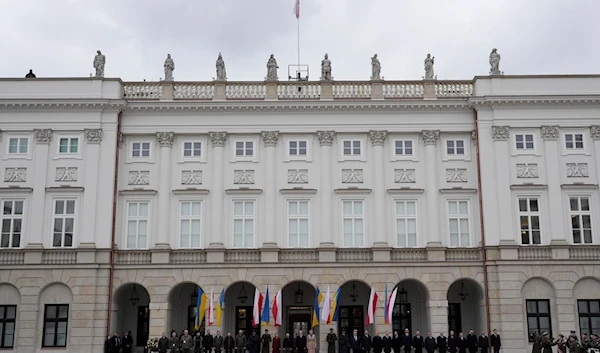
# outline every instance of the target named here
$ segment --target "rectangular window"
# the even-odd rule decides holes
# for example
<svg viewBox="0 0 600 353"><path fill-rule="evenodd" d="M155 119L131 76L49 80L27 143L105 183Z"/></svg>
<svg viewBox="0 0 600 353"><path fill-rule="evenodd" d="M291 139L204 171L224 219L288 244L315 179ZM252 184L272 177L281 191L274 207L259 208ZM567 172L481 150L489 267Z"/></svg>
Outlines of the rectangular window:
<svg viewBox="0 0 600 353"><path fill-rule="evenodd" d="M398 156L412 156L413 154L413 141L409 140L396 140L395 143L395 155Z"/></svg>
<svg viewBox="0 0 600 353"><path fill-rule="evenodd" d="M470 246L469 206L468 201L448 201L449 232L450 238L450 246L455 247L466 247Z"/></svg>
<svg viewBox="0 0 600 353"><path fill-rule="evenodd" d="M186 157L201 157L201 153L202 151L201 146L201 142L184 142L183 147L183 156Z"/></svg>
<svg viewBox="0 0 600 353"><path fill-rule="evenodd" d="M51 347L66 347L69 308L69 304L46 304L44 312L43 340L42 344L42 348Z"/></svg>
<svg viewBox="0 0 600 353"><path fill-rule="evenodd" d="M580 150L584 149L583 136L583 134L565 134L565 146L567 150Z"/></svg>
<svg viewBox="0 0 600 353"><path fill-rule="evenodd" d="M289 153L290 157L308 156L307 155L307 141L289 141Z"/></svg>
<svg viewBox="0 0 600 353"><path fill-rule="evenodd" d="M180 248L200 248L201 230L201 201L182 201L180 204Z"/></svg>
<svg viewBox="0 0 600 353"><path fill-rule="evenodd" d="M589 335L593 333L598 334L600 331L600 300L578 300L578 309L580 328L580 332Z"/></svg>
<svg viewBox="0 0 600 353"><path fill-rule="evenodd" d="M539 199L536 197L521 197L519 200L519 213L521 236L522 244L527 245L532 244L536 245L541 244L540 214Z"/></svg>
<svg viewBox="0 0 600 353"><path fill-rule="evenodd" d="M309 239L309 201L288 201L288 222L289 244L290 247L307 247Z"/></svg>
<svg viewBox="0 0 600 353"><path fill-rule="evenodd" d="M253 246L254 242L254 222L255 212L254 201L235 201L233 207L234 205L233 243L234 247L241 248L248 248Z"/></svg>
<svg viewBox="0 0 600 353"><path fill-rule="evenodd" d="M359 140L346 140L344 141L343 142L343 155L346 156L360 156L362 152L361 151L361 141Z"/></svg>
<svg viewBox="0 0 600 353"><path fill-rule="evenodd" d="M533 150L534 148L534 135L532 134L516 134L515 137L516 149L519 150Z"/></svg>
<svg viewBox="0 0 600 353"><path fill-rule="evenodd" d="M28 141L29 141L27 137L14 137L9 139L8 152L8 154L27 154L28 152Z"/></svg>
<svg viewBox="0 0 600 353"><path fill-rule="evenodd" d="M363 201L343 201L343 224L344 246L349 247L360 247L364 246L364 216Z"/></svg>
<svg viewBox="0 0 600 353"><path fill-rule="evenodd" d="M73 247L74 230L76 211L75 207L76 203L76 200L55 200L54 204L53 227L53 240L52 247Z"/></svg>
<svg viewBox="0 0 600 353"><path fill-rule="evenodd" d="M2 200L2 206L3 210L1 215L2 227L0 241L0 247L5 248L12 247L16 248L20 246L20 241L22 233L23 215L23 211L24 201L20 200Z"/></svg>
<svg viewBox="0 0 600 353"><path fill-rule="evenodd" d="M463 140L448 140L447 142L446 140L447 154L449 156L464 156L465 154L465 141Z"/></svg>
<svg viewBox="0 0 600 353"><path fill-rule="evenodd" d="M529 341L533 343L533 334L536 330L539 333L548 332L551 338L552 336L552 332L550 310L550 301L546 299L537 299L535 300L526 300L526 301L528 332Z"/></svg>
<svg viewBox="0 0 600 353"><path fill-rule="evenodd" d="M396 201L396 221L397 243L399 247L417 247L417 218L416 201Z"/></svg>
<svg viewBox="0 0 600 353"><path fill-rule="evenodd" d="M149 202L127 202L127 221L126 240L127 242L126 247L129 249L143 249L147 248L148 227L149 215Z"/></svg>
<svg viewBox="0 0 600 353"><path fill-rule="evenodd" d="M137 158L146 158L150 157L150 142L135 142L133 143L132 144L132 157Z"/></svg>
<svg viewBox="0 0 600 353"><path fill-rule="evenodd" d="M61 154L77 154L78 152L79 142L79 138L75 137L65 137L59 139L59 151L57 151Z"/></svg>
<svg viewBox="0 0 600 353"><path fill-rule="evenodd" d="M591 212L590 207L590 198L586 196L572 196L570 199L570 209L571 223L573 239L573 243L578 244L590 244L593 242L592 237Z"/></svg>
<svg viewBox="0 0 600 353"><path fill-rule="evenodd" d="M252 141L237 141L236 143L235 156L238 157L250 157L254 156L254 142Z"/></svg>
<svg viewBox="0 0 600 353"><path fill-rule="evenodd" d="M16 319L16 305L0 305L0 348L13 348L14 344L15 325Z"/></svg>

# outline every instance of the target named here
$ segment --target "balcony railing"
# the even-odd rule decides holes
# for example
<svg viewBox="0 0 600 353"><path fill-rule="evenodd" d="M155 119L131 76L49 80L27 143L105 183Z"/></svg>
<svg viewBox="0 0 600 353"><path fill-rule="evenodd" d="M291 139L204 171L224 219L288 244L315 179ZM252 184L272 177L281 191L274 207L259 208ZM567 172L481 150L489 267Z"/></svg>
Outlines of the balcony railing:
<svg viewBox="0 0 600 353"><path fill-rule="evenodd" d="M224 262L229 263L259 263L261 260L261 254L260 250L256 249L229 249L225 251Z"/></svg>
<svg viewBox="0 0 600 353"><path fill-rule="evenodd" d="M392 262L426 262L428 259L427 249L392 249L390 258Z"/></svg>
<svg viewBox="0 0 600 353"><path fill-rule="evenodd" d="M278 258L280 263L311 263L319 261L319 252L315 249L281 249L278 254Z"/></svg>
<svg viewBox="0 0 600 353"><path fill-rule="evenodd" d="M467 261L467 262L472 261L482 261L482 253L481 249L476 248L472 249L458 249L454 248L452 249L446 249L445 255L446 261L462 262Z"/></svg>
<svg viewBox="0 0 600 353"><path fill-rule="evenodd" d="M518 249L518 260L552 260L553 256L552 255L552 249L549 247L522 247Z"/></svg>
<svg viewBox="0 0 600 353"><path fill-rule="evenodd" d="M207 259L205 251L199 250L173 250L170 254L169 262L173 264L191 264L206 263Z"/></svg>
<svg viewBox="0 0 600 353"><path fill-rule="evenodd" d="M51 250L49 249L44 251L42 254L42 264L59 264L63 265L68 264L77 264L77 252L75 249L63 250Z"/></svg>
<svg viewBox="0 0 600 353"><path fill-rule="evenodd" d="M152 261L152 256L151 252L144 250L125 250L123 251L117 251L116 256L116 264L123 265L131 265L150 264Z"/></svg>
<svg viewBox="0 0 600 353"><path fill-rule="evenodd" d="M447 81L427 80L425 81L282 81L239 82L228 81L198 82L125 82L123 88L123 97L128 100L192 100L197 101L210 100L366 100L422 99L427 98L466 98L473 95L473 81Z"/></svg>
<svg viewBox="0 0 600 353"><path fill-rule="evenodd" d="M23 250L19 249L14 250L12 249L8 249L6 250L0 250L0 265L19 265L24 263L25 258L25 254Z"/></svg>

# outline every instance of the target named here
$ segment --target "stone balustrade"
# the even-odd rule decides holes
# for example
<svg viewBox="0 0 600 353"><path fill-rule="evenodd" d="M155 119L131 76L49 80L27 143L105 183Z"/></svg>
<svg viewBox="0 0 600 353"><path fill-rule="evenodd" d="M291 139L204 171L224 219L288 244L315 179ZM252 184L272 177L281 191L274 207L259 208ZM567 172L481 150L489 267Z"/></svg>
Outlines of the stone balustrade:
<svg viewBox="0 0 600 353"><path fill-rule="evenodd" d="M392 262L427 262L428 258L427 249L392 249L391 251L390 258Z"/></svg>
<svg viewBox="0 0 600 353"><path fill-rule="evenodd" d="M143 250L128 250L126 251L117 251L116 256L116 264L123 265L132 265L151 264L152 256L151 252Z"/></svg>
<svg viewBox="0 0 600 353"><path fill-rule="evenodd" d="M276 81L242 82L224 81L202 82L123 82L123 97L128 100L136 101L141 100L214 100L218 101L233 100L380 100L407 99L427 99L444 98L465 99L472 95L474 90L473 81L448 81L427 80L423 81Z"/></svg>
<svg viewBox="0 0 600 353"><path fill-rule="evenodd" d="M47 264L51 265L60 264L60 265L75 264L77 263L77 251L74 249L63 250L47 249L42 254L42 264Z"/></svg>

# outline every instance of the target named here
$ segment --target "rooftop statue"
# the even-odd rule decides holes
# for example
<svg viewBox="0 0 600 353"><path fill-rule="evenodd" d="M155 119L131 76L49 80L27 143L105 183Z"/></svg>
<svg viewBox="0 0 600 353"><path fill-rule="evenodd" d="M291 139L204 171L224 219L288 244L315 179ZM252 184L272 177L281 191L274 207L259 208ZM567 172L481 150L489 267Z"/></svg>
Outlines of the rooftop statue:
<svg viewBox="0 0 600 353"><path fill-rule="evenodd" d="M381 67L380 62L377 57L377 54L374 54L374 57L371 58L372 62L372 73L371 80L381 80L380 74L381 72Z"/></svg>
<svg viewBox="0 0 600 353"><path fill-rule="evenodd" d="M328 54L325 54L324 58L321 63L322 74L321 75L321 80L328 81L332 80L332 75L331 77L332 69L331 62L328 58Z"/></svg>
<svg viewBox="0 0 600 353"><path fill-rule="evenodd" d="M431 54L427 54L427 56L425 60L424 59L425 76L424 78L428 80L433 79L434 79L434 57L431 56Z"/></svg>
<svg viewBox="0 0 600 353"><path fill-rule="evenodd" d="M216 80L219 81L227 81L225 64L223 59L221 53L219 53L218 58L216 62Z"/></svg>
<svg viewBox="0 0 600 353"><path fill-rule="evenodd" d="M267 64L267 73L266 80L271 81L276 80L274 81L278 80L277 71L278 67L275 57L274 59L274 54L271 54Z"/></svg>
<svg viewBox="0 0 600 353"><path fill-rule="evenodd" d="M501 55L498 53L496 48L494 48L490 54L489 59L490 67L490 74L493 75L501 75L502 73L499 69L499 64L501 59Z"/></svg>
<svg viewBox="0 0 600 353"><path fill-rule="evenodd" d="M175 69L175 65L173 59L172 59L170 54L168 54L166 59L164 63L164 71L165 75L164 80L167 81L173 81L173 72Z"/></svg>
<svg viewBox="0 0 600 353"><path fill-rule="evenodd" d="M93 62L93 66L96 70L95 77L104 77L105 59L105 55L102 54L100 50L98 50Z"/></svg>

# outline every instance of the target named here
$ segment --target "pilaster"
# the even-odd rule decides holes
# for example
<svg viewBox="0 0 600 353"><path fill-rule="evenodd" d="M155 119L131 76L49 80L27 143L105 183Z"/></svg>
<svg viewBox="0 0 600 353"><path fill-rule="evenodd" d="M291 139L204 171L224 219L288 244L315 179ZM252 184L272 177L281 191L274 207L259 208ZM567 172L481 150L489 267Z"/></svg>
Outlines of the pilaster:
<svg viewBox="0 0 600 353"><path fill-rule="evenodd" d="M46 179L49 172L48 165L50 144L53 138L53 131L50 129L36 129L34 132L35 150L33 154L36 161L33 173L29 174L33 177L33 187L31 203L33 205L32 210L32 214L42 215L46 214L45 209ZM28 238L27 248L43 248L43 236L44 232L43 225L47 223L43 218L38 221L29 223Z"/></svg>
<svg viewBox="0 0 600 353"><path fill-rule="evenodd" d="M325 248L334 247L332 224L329 220L332 220L332 171L332 161L331 163L332 146L335 135L335 131L318 131L317 134L319 140L321 152L320 178L320 200L322 212L320 216L321 222L320 236L321 242L318 247ZM331 255L329 252L319 250L319 259L322 263L326 259L330 259ZM335 261L335 251L333 254L333 261Z"/></svg>
<svg viewBox="0 0 600 353"><path fill-rule="evenodd" d="M438 176L438 171L437 142L439 141L440 131L438 130L422 130L422 137L425 147L426 168L427 172L426 177L426 193L427 207L429 215L429 219L435 220L439 220L439 189L437 180ZM427 242L427 247L440 247L442 244L439 226L439 222L427 222L426 225L428 244Z"/></svg>
<svg viewBox="0 0 600 353"><path fill-rule="evenodd" d="M383 87L383 81L371 81L371 99L374 100L384 100Z"/></svg>
<svg viewBox="0 0 600 353"><path fill-rule="evenodd" d="M226 100L226 82L222 81L215 81L214 85L215 89L213 97L213 101L222 101Z"/></svg>
<svg viewBox="0 0 600 353"><path fill-rule="evenodd" d="M597 180L600 180L600 153L597 152L600 151L600 125L593 125L591 126L590 127L590 136L593 142L593 147L596 169L596 175Z"/></svg>
<svg viewBox="0 0 600 353"><path fill-rule="evenodd" d="M435 80L424 80L423 83L423 87L424 89L423 94L423 98L431 100L432 99L436 99L435 86Z"/></svg>
<svg viewBox="0 0 600 353"><path fill-rule="evenodd" d="M265 81L266 89L266 93L265 100L276 100L278 99L277 90L278 81Z"/></svg>
<svg viewBox="0 0 600 353"><path fill-rule="evenodd" d="M385 179L386 173L381 171L385 170L384 163L384 147L387 135L387 131L370 131L369 134L373 150L374 160L373 176L374 184L375 218L375 234L373 247L388 247L386 224L387 225L386 214L387 216L385 199L386 195L386 181ZM389 262L389 252L388 250L387 255Z"/></svg>
<svg viewBox="0 0 600 353"><path fill-rule="evenodd" d="M560 171L559 162L560 158L559 145L559 126L541 126L541 134L544 141L544 147L545 151L548 186L548 192L550 204L556 207L550 207L551 240L550 244L554 245L567 244L566 234L569 234L566 230L563 216L562 197L562 192L560 178Z"/></svg>
<svg viewBox="0 0 600 353"><path fill-rule="evenodd" d="M330 81L322 81L320 82L321 86L321 94L320 99L323 100L333 100L333 95L332 82Z"/></svg>
<svg viewBox="0 0 600 353"><path fill-rule="evenodd" d="M276 161L275 151L277 144L279 135L279 131L263 131L261 134L263 142L265 146L265 186L264 190L265 196L265 207L264 218L265 230L263 246L265 248L277 248L276 230L277 210L277 200L276 193L278 189L277 184L275 167Z"/></svg>
<svg viewBox="0 0 600 353"><path fill-rule="evenodd" d="M430 331L438 333L441 332L446 332L448 329L448 300L430 300L427 304L428 309L430 317Z"/></svg>
<svg viewBox="0 0 600 353"><path fill-rule="evenodd" d="M212 156L214 157L212 161L212 185L210 197L212 205L211 210L209 241L209 247L214 248L224 248L222 226L224 187L224 149L227 139L227 132L210 132L209 137L211 141L213 150ZM217 261L216 254L206 256L212 256Z"/></svg>
<svg viewBox="0 0 600 353"><path fill-rule="evenodd" d="M168 81L168 82L163 81L162 86L162 94L160 100L163 100L172 101L174 97L174 85L172 81Z"/></svg>
<svg viewBox="0 0 600 353"><path fill-rule="evenodd" d="M491 132L494 142L493 150L495 158L495 168L494 172L496 184L496 188L495 193L483 197L496 198L497 208L496 216L492 215L484 220L487 224L489 218L495 217L499 220L508 220L512 219L512 206L510 187L510 172L511 168L510 161L510 148L509 144L510 136L510 131L509 126L491 126ZM499 237L499 245L516 245L515 234L512 226L512 222L502 221L498 221ZM489 205L484 204L484 209Z"/></svg>
<svg viewBox="0 0 600 353"><path fill-rule="evenodd" d="M85 220L82 225L82 232L80 240L80 247L95 248L95 228L97 220L96 216L98 199L98 177L100 170L100 145L103 135L102 129L85 129L84 134L87 145L86 150L86 159L89 161L86 163L84 184L85 196L83 200L84 208L83 206Z"/></svg>
<svg viewBox="0 0 600 353"><path fill-rule="evenodd" d="M174 132L157 132L157 141L160 146L160 159L159 163L163 168L159 168L158 201L158 229L156 248L169 248L170 213L171 179L171 160L172 146L174 139Z"/></svg>
<svg viewBox="0 0 600 353"><path fill-rule="evenodd" d="M150 328L149 337L161 337L163 332L167 331L167 325L168 309L167 311L168 303L158 303L150 302L149 306L150 312Z"/></svg>

